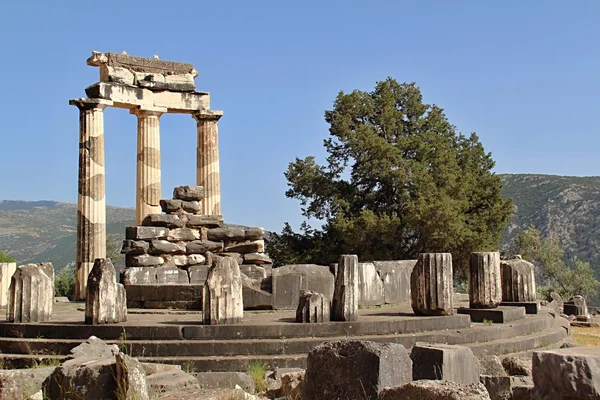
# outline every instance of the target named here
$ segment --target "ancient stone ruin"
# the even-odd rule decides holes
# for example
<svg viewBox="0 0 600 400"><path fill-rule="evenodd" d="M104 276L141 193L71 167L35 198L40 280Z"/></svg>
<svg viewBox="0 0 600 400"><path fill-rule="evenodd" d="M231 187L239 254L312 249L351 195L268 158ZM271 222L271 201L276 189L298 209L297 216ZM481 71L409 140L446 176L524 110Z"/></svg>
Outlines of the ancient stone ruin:
<svg viewBox="0 0 600 400"><path fill-rule="evenodd" d="M97 258L88 278L85 306L85 323L94 325L116 323L127 321L126 293L122 284L116 282L116 274L115 269L110 259L105 259Z"/></svg>
<svg viewBox="0 0 600 400"><path fill-rule="evenodd" d="M451 254L447 253L421 253L411 275L411 302L413 311L418 315L451 315L454 313L453 306L453 296L454 292L453 285L452 258Z"/></svg>
<svg viewBox="0 0 600 400"><path fill-rule="evenodd" d="M469 290L470 308L497 308L502 299L500 272L500 256L499 252L480 252L471 254L470 259Z"/></svg>
<svg viewBox="0 0 600 400"><path fill-rule="evenodd" d="M212 265L208 272L208 276L204 285L203 294L203 317L205 325L234 324L241 322L243 318L243 308L242 285L241 275L238 263L235 258L227 256L223 257L215 256L209 256L212 260Z"/></svg>
<svg viewBox="0 0 600 400"><path fill-rule="evenodd" d="M316 323L329 322L331 318L331 303L329 299L322 294L306 290L303 290L300 295L299 303L296 312L296 322L311 323Z"/></svg>
<svg viewBox="0 0 600 400"><path fill-rule="evenodd" d="M40 264L28 264L19 266L16 270L11 279L11 283L9 289L7 319L10 322L41 322L50 320L51 318L54 300L54 270L51 263L42 263Z"/></svg>
<svg viewBox="0 0 600 400"><path fill-rule="evenodd" d="M354 321L358 319L358 257L355 255L342 255L339 259L332 305L331 318L335 321Z"/></svg>

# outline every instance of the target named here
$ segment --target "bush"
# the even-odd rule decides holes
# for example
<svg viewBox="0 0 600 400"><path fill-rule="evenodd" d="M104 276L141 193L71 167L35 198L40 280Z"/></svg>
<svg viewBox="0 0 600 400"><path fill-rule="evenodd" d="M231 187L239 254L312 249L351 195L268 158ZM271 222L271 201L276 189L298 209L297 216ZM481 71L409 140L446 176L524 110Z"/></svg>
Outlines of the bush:
<svg viewBox="0 0 600 400"><path fill-rule="evenodd" d="M16 258L12 257L5 253L7 252L0 251L0 263L11 263L16 262Z"/></svg>
<svg viewBox="0 0 600 400"><path fill-rule="evenodd" d="M73 300L75 292L75 267L71 264L66 266L56 275L55 280L55 297L67 297L71 300Z"/></svg>

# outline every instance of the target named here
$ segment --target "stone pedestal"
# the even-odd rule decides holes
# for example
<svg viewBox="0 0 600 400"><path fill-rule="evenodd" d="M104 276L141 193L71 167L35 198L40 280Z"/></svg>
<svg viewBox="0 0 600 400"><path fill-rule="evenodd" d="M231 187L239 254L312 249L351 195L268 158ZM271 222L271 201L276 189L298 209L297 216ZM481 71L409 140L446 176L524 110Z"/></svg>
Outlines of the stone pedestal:
<svg viewBox="0 0 600 400"><path fill-rule="evenodd" d="M103 112L104 108L112 105L113 101L97 99L70 100L70 104L78 107L80 111L79 158L79 174L77 228L76 278L75 299L80 301L85 298L87 279L95 259L105 257L106 251L106 217L105 184L104 135Z"/></svg>
<svg viewBox="0 0 600 400"><path fill-rule="evenodd" d="M500 256L499 252L474 252L470 256L469 293L470 308L496 308L502 300L500 269Z"/></svg>
<svg viewBox="0 0 600 400"><path fill-rule="evenodd" d="M581 295L577 295L570 300L563 303L563 310L564 314L568 315L581 316L588 316L588 311L585 299Z"/></svg>
<svg viewBox="0 0 600 400"><path fill-rule="evenodd" d="M99 258L95 260L94 266L88 278L86 298L85 323L94 325L116 323L127 321L127 305L125 289L123 285L116 282L116 274L115 269L110 259L103 258Z"/></svg>
<svg viewBox="0 0 600 400"><path fill-rule="evenodd" d="M159 117L168 110L160 107L138 107L130 111L138 117L137 131L138 129L137 144L137 174L136 197L136 225L140 225L146 216L150 214L160 214L161 210L160 204L161 196L161 175L160 152L160 134Z"/></svg>
<svg viewBox="0 0 600 400"><path fill-rule="evenodd" d="M231 257L224 257L214 256L213 264L209 271L203 292L203 315L204 323L208 325L227 324L235 324L241 322L243 318L243 302L242 281L239 266L235 259Z"/></svg>
<svg viewBox="0 0 600 400"><path fill-rule="evenodd" d="M199 112L194 114L197 124L197 185L205 188L205 197L203 201L202 209L204 215L221 215L220 170L218 140L218 121L222 115L222 112Z"/></svg>
<svg viewBox="0 0 600 400"><path fill-rule="evenodd" d="M315 323L330 322L330 302L328 298L322 294L317 293L310 291L303 291L299 298L299 304L296 313L296 322L311 323Z"/></svg>
<svg viewBox="0 0 600 400"><path fill-rule="evenodd" d="M0 263L0 307L4 307L7 306L8 302L9 286L10 288L11 279L16 270L16 262L10 263Z"/></svg>
<svg viewBox="0 0 600 400"><path fill-rule="evenodd" d="M411 274L411 303L413 311L417 315L453 315L453 284L452 257L450 253L424 253L419 255L418 261Z"/></svg>
<svg viewBox="0 0 600 400"><path fill-rule="evenodd" d="M335 321L354 321L358 319L358 297L359 293L358 282L358 257L355 255L343 255L339 258L337 273L335 279L335 285L332 304L331 319Z"/></svg>
<svg viewBox="0 0 600 400"><path fill-rule="evenodd" d="M457 314L466 314L470 316L472 322L484 323L487 321L494 323L506 323L525 318L526 311L524 307L513 307L501 306L493 309L473 308L457 308Z"/></svg>
<svg viewBox="0 0 600 400"><path fill-rule="evenodd" d="M411 357L413 369L413 380L420 380L425 379L434 380L445 380L467 385L479 382L479 363L470 348L461 346L440 344L417 343L412 349L410 357Z"/></svg>
<svg viewBox="0 0 600 400"><path fill-rule="evenodd" d="M54 284L53 279L42 266L34 264L26 264L18 267L11 279L8 302L7 319L10 322L24 323L29 322L43 322L51 319L52 309L54 298Z"/></svg>
<svg viewBox="0 0 600 400"><path fill-rule="evenodd" d="M502 260L500 264L501 272L502 300L506 302L531 302L536 300L536 289L534 271L534 264L521 259L514 259L512 260Z"/></svg>

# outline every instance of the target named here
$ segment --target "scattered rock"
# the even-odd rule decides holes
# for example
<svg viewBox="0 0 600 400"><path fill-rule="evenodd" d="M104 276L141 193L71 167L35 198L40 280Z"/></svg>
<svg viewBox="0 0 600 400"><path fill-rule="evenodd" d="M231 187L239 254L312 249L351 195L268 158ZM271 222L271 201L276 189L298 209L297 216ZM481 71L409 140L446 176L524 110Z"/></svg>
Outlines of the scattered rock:
<svg viewBox="0 0 600 400"><path fill-rule="evenodd" d="M4 370L0 370L0 399L5 400L21 400L30 398L41 391L43 382L51 375L56 367L45 367L43 368Z"/></svg>
<svg viewBox="0 0 600 400"><path fill-rule="evenodd" d="M302 291L299 300L299 304L296 313L296 322L313 323L321 323L330 321L330 301L324 295L310 291Z"/></svg>
<svg viewBox="0 0 600 400"><path fill-rule="evenodd" d="M479 369L480 375L499 376L508 376L505 370L499 357L495 355L489 356L482 356L478 357L479 363Z"/></svg>
<svg viewBox="0 0 600 400"><path fill-rule="evenodd" d="M380 394L379 400L489 400L490 398L485 386L479 382L474 384L464 385L449 381L431 380L418 380L402 386L383 389Z"/></svg>
<svg viewBox="0 0 600 400"><path fill-rule="evenodd" d="M526 376L532 376L532 364L531 360L522 358L512 357L506 357L502 359L502 364L506 372L510 376L515 376L519 375Z"/></svg>
<svg viewBox="0 0 600 400"><path fill-rule="evenodd" d="M182 200L187 201L201 201L204 197L204 188L201 186L178 186L174 188L173 194L173 198Z"/></svg>
<svg viewBox="0 0 600 400"><path fill-rule="evenodd" d="M410 357L412 359L413 373L413 379L418 380L424 379L441 380L446 380L466 385L479 382L479 364L471 349L467 347L453 345L418 343L412 349Z"/></svg>

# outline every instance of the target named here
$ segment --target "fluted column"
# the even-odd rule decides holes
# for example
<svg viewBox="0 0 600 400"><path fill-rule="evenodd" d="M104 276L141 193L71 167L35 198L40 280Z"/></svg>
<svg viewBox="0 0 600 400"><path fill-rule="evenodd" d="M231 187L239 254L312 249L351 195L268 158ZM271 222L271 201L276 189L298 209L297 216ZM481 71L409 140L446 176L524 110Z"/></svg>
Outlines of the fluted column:
<svg viewBox="0 0 600 400"><path fill-rule="evenodd" d="M222 115L222 111L202 111L193 115L197 122L197 185L204 187L205 195L202 208L204 215L221 215L220 171L219 157L218 136L218 121Z"/></svg>
<svg viewBox="0 0 600 400"><path fill-rule="evenodd" d="M141 225L142 220L149 214L160 214L161 184L160 145L160 134L159 117L168 110L161 107L139 107L131 110L131 113L137 115L138 119L137 156L136 203L136 225Z"/></svg>
<svg viewBox="0 0 600 400"><path fill-rule="evenodd" d="M502 300L502 292L500 268L500 256L499 252L473 252L470 256L469 292L470 308L496 308Z"/></svg>
<svg viewBox="0 0 600 400"><path fill-rule="evenodd" d="M88 275L92 268L96 258L104 258L106 254L106 218L105 183L104 130L103 111L105 107L113 105L112 101L97 99L80 99L71 100L69 104L79 107L80 113L79 160L78 206L77 219L76 288L75 295L77 300L85 299Z"/></svg>
<svg viewBox="0 0 600 400"><path fill-rule="evenodd" d="M454 311L453 308L453 284L452 257L450 253L421 253L411 275L411 305L416 315L452 315Z"/></svg>

